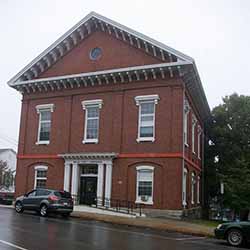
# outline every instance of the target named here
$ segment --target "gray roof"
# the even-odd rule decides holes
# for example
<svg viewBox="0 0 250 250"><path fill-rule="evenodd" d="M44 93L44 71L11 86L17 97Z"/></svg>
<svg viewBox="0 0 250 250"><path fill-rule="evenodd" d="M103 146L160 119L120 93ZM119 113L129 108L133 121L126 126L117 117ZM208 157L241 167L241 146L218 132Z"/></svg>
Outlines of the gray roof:
<svg viewBox="0 0 250 250"><path fill-rule="evenodd" d="M17 153L11 148L3 148L5 149L0 149L0 154L6 151L10 151L16 155Z"/></svg>

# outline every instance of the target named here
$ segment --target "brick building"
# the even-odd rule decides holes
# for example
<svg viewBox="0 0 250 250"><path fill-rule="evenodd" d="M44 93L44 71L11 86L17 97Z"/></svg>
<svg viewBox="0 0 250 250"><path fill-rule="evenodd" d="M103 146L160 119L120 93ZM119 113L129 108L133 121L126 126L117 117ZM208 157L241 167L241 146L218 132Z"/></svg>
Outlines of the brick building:
<svg viewBox="0 0 250 250"><path fill-rule="evenodd" d="M184 209L199 208L201 200L201 178L203 163L203 131L204 123L210 112L194 60L184 54L135 31L98 14L92 12L68 31L7 83L23 94L22 105L16 183L16 195L24 193L36 187L44 187L68 190L77 197L80 204L91 204L96 196L131 201L144 204L149 208L175 211L181 213Z"/></svg>

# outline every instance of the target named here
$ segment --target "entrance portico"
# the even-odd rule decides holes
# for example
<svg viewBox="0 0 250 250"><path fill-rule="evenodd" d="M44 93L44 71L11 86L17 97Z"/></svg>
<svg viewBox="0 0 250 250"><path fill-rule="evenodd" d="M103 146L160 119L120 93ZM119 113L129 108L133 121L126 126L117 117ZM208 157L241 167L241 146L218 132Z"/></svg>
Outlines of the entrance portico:
<svg viewBox="0 0 250 250"><path fill-rule="evenodd" d="M58 155L64 158L65 162L64 177L64 190L71 192L72 196L74 197L75 203L81 203L88 204L92 203L93 198L104 199L111 199L112 177L113 159L116 157L116 153L78 153L76 154L64 154Z"/></svg>

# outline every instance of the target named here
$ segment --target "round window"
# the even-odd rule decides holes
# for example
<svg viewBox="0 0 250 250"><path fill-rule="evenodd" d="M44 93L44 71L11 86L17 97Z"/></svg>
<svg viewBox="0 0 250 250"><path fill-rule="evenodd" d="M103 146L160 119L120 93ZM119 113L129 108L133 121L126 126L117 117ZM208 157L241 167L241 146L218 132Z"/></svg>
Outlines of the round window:
<svg viewBox="0 0 250 250"><path fill-rule="evenodd" d="M90 59L93 60L97 60L101 57L102 53L102 52L101 48L95 47L97 48L93 48L90 52Z"/></svg>

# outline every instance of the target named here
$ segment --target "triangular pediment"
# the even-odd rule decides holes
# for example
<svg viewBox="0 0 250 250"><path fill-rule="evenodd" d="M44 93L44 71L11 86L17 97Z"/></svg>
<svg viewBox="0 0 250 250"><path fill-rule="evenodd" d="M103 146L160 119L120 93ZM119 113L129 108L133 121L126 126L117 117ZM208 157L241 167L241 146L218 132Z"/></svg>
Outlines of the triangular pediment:
<svg viewBox="0 0 250 250"><path fill-rule="evenodd" d="M115 37L108 34L108 33L100 31L94 31L89 36L76 46L64 56L44 72L40 74L37 78L44 78L67 75L77 74L81 73L101 71L111 69L124 68L137 66L142 65L147 65L163 63L161 59L148 54L143 51L138 49ZM93 55L95 56L93 59Z"/></svg>
<svg viewBox="0 0 250 250"><path fill-rule="evenodd" d="M35 79L47 74L51 71L50 69L54 67L57 68L61 60L68 60L67 54L68 55L86 40L90 38L94 33L101 32L123 43L130 47L131 51L139 51L144 53L144 59L150 61L143 64L149 64L163 62L163 63L172 62L187 62L192 63L193 59L187 56L182 53L171 48L144 35L109 19L94 12L92 12L84 18L56 41L9 81L8 84L12 87L15 83ZM142 60L142 55L134 57L136 62ZM125 60L121 63L125 65ZM99 64L100 68L104 69ZM148 59L152 59L152 62Z"/></svg>

